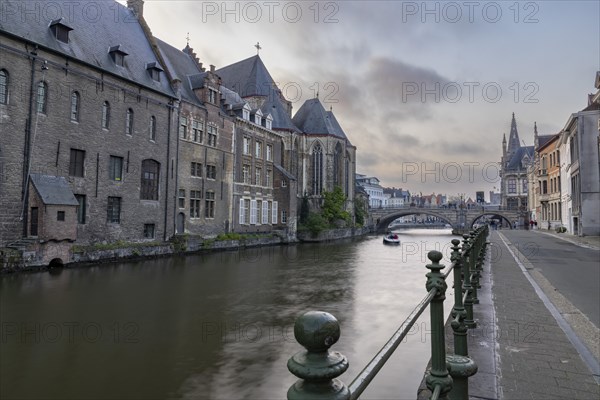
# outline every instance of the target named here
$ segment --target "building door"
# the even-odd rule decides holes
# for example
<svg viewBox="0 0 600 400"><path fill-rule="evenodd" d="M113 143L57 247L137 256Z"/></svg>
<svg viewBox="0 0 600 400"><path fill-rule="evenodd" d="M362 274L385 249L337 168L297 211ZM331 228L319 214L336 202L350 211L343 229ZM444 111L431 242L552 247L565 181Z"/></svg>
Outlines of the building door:
<svg viewBox="0 0 600 400"><path fill-rule="evenodd" d="M176 233L178 234L182 234L184 233L185 223L185 214L183 213L179 213L177 217L176 229Z"/></svg>
<svg viewBox="0 0 600 400"><path fill-rule="evenodd" d="M30 236L38 236L38 208L36 207L32 207L31 209L30 230Z"/></svg>

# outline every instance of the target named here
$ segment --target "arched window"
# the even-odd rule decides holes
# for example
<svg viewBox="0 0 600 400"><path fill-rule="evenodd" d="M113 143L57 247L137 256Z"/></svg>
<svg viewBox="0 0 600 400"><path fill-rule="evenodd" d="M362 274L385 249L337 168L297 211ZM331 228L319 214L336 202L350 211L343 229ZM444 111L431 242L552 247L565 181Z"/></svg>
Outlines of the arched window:
<svg viewBox="0 0 600 400"><path fill-rule="evenodd" d="M8 72L6 70L2 69L1 71L0 69L0 104L8 104L9 96L8 86L9 82Z"/></svg>
<svg viewBox="0 0 600 400"><path fill-rule="evenodd" d="M298 156L299 158L298 149L298 140L299 139L295 138L293 143L290 160L291 164L289 167L290 167L292 174L293 175L297 178L298 178L298 167L299 163Z"/></svg>
<svg viewBox="0 0 600 400"><path fill-rule="evenodd" d="M151 116L150 120L149 127L150 140L155 141L156 137L156 120L155 116Z"/></svg>
<svg viewBox="0 0 600 400"><path fill-rule="evenodd" d="M109 129L110 119L110 105L108 101L104 101L102 108L102 128L107 129Z"/></svg>
<svg viewBox="0 0 600 400"><path fill-rule="evenodd" d="M316 144L313 149L312 156L312 167L313 181L312 179L313 187L313 195L321 195L323 188L323 155L322 148L320 144Z"/></svg>
<svg viewBox="0 0 600 400"><path fill-rule="evenodd" d="M333 183L334 187L338 185L341 189L342 182L343 160L343 152L341 144L338 142L335 148L333 162Z"/></svg>
<svg viewBox="0 0 600 400"><path fill-rule="evenodd" d="M350 156L347 152L345 162L345 173L344 171L345 177L345 192L346 196L350 196L350 168L351 170L350 161Z"/></svg>
<svg viewBox="0 0 600 400"><path fill-rule="evenodd" d="M160 164L154 160L148 159L142 161L141 187L140 198L143 200L158 200L159 180L159 170Z"/></svg>
<svg viewBox="0 0 600 400"><path fill-rule="evenodd" d="M130 107L127 111L126 116L126 124L125 128L126 134L131 135L133 134L133 121L134 113L132 109Z"/></svg>
<svg viewBox="0 0 600 400"><path fill-rule="evenodd" d="M71 121L78 121L79 119L80 100L80 96L78 92L74 91L71 96L71 106L70 117Z"/></svg>
<svg viewBox="0 0 600 400"><path fill-rule="evenodd" d="M47 110L47 94L48 88L46 83L42 81L40 82L39 82L37 87L36 108L38 113L42 113L45 114Z"/></svg>

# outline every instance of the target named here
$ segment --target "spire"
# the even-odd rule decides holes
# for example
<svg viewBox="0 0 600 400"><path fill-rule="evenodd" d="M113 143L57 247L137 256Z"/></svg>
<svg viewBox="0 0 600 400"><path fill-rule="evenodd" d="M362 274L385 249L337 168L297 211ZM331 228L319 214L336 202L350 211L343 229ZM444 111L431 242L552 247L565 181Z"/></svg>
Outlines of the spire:
<svg viewBox="0 0 600 400"><path fill-rule="evenodd" d="M506 135L504 132L503 136L502 145L503 156L505 156L506 152L506 143L507 145L506 139Z"/></svg>
<svg viewBox="0 0 600 400"><path fill-rule="evenodd" d="M515 152L521 147L517 128L515 116L514 112L513 111L511 125L511 130L509 136L508 146L507 150L510 154Z"/></svg>

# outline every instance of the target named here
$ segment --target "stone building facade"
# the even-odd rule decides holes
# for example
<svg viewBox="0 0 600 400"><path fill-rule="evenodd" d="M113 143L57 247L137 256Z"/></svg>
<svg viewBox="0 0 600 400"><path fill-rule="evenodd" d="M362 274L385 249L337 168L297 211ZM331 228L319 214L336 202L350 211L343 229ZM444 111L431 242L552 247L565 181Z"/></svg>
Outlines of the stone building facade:
<svg viewBox="0 0 600 400"><path fill-rule="evenodd" d="M596 84L598 91L592 98L588 106L580 111L571 115L561 133L561 142L565 144L566 150L569 154L569 163L561 179L570 187L570 197L567 201L566 215L563 212L563 225L570 228L573 234L582 236L587 235L600 235L600 157L599 153L600 109L600 78L597 78Z"/></svg>
<svg viewBox="0 0 600 400"><path fill-rule="evenodd" d="M323 191L333 191L336 186L341 188L347 199L346 210L353 211L353 205L356 169L355 159L356 155L356 148L351 144L332 111L326 111L318 97L306 101L294 116L293 121L298 128L303 132L301 142L299 161L299 189L301 194L307 194L312 201L314 205L319 205Z"/></svg>
<svg viewBox="0 0 600 400"><path fill-rule="evenodd" d="M207 71L189 45L181 51L155 37L159 56L164 62L169 79L178 98L177 123L177 172L176 187L177 199L175 207L175 233L180 234L188 233L210 237L230 231L232 222L232 211L231 204L233 185L234 151L233 153L234 116L227 114L228 105L226 97L222 95L220 78L216 75L214 65Z"/></svg>
<svg viewBox="0 0 600 400"><path fill-rule="evenodd" d="M77 242L82 244L121 240L125 241L164 240L172 234L174 178L169 167L175 161L174 138L171 132L174 96L164 75L163 68L156 57L132 8L105 2L98 3L102 18L90 25L79 11L51 21L26 12L23 2L6 1L3 7L15 17L3 20L1 32L3 46L0 67L5 77L3 85L7 96L0 101L2 128L0 147L3 174L0 195L3 206L0 211L2 224L0 245L5 246L31 234L31 206L29 197L32 173L64 178L78 202Z"/></svg>
<svg viewBox="0 0 600 400"><path fill-rule="evenodd" d="M529 188L527 170L528 165L533 161L533 146L521 146L514 113L513 112L512 118L508 146L505 134L502 143L502 156L500 165L501 191L501 206L505 208L524 211L528 210L528 190ZM520 221L521 224L525 221Z"/></svg>
<svg viewBox="0 0 600 400"><path fill-rule="evenodd" d="M292 104L283 96L258 55L220 69L204 68L189 45L181 51L153 36L143 17L144 0L128 0L126 6L112 1L95 3L99 18L91 24L77 4L58 11L64 13L51 21L43 15L33 15L23 2L8 0L2 3L7 16L0 25L0 203L0 247L32 248L36 254L43 254L37 264L50 260L52 247L58 260L68 262L72 246L118 243L166 241L176 234L192 234L210 238L226 232L279 232L295 240L299 200L307 194L318 208L322 192L340 186L346 195L348 212L353 208L356 148L349 141L331 110L326 111L318 99L307 101L292 120ZM63 204L49 203L35 186L34 179L60 182Z"/></svg>
<svg viewBox="0 0 600 400"><path fill-rule="evenodd" d="M536 202L530 205L531 208L535 208L536 220L540 228L548 229L561 225L561 210L560 185L560 152L558 146L557 147L559 135L550 135L538 136L535 128L534 150L535 148L533 175Z"/></svg>

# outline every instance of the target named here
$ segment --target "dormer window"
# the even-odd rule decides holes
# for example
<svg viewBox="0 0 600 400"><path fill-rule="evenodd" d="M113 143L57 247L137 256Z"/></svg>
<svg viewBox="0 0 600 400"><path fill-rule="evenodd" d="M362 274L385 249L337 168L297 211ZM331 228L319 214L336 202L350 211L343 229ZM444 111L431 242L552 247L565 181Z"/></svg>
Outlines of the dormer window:
<svg viewBox="0 0 600 400"><path fill-rule="evenodd" d="M69 32L73 29L67 25L62 22L62 18L60 18L55 20L51 21L50 26L49 26L56 39L61 42L65 43L69 43Z"/></svg>
<svg viewBox="0 0 600 400"><path fill-rule="evenodd" d="M268 114L265 118L265 125L266 129L272 130L272 123L273 119L271 115L272 114Z"/></svg>
<svg viewBox="0 0 600 400"><path fill-rule="evenodd" d="M146 63L146 69L150 75L153 80L157 82L160 82L160 74L163 70L156 62Z"/></svg>
<svg viewBox="0 0 600 400"><path fill-rule="evenodd" d="M217 104L217 91L211 88L209 88L208 92L209 98L209 102L213 104Z"/></svg>
<svg viewBox="0 0 600 400"><path fill-rule="evenodd" d="M250 119L250 112L251 110L249 105L247 104L249 103L245 103L243 107L243 112L242 110L243 115L243 119L249 121Z"/></svg>
<svg viewBox="0 0 600 400"><path fill-rule="evenodd" d="M109 53L116 65L120 66L124 66L124 57L128 55L128 53L124 51L121 45L116 45L118 46L113 46L109 49Z"/></svg>
<svg viewBox="0 0 600 400"><path fill-rule="evenodd" d="M260 109L258 109L255 113L255 118L254 122L258 125L262 125L262 117L263 115Z"/></svg>

